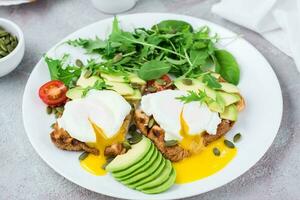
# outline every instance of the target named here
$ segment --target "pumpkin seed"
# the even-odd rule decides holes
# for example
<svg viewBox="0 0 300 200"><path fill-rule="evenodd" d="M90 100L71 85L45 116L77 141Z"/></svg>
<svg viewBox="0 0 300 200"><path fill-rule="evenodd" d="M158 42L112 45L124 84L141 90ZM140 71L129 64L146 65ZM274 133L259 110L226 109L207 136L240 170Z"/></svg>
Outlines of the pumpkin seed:
<svg viewBox="0 0 300 200"><path fill-rule="evenodd" d="M102 165L102 169L104 169L105 171L106 166L115 158L112 157L110 157L106 159L106 163Z"/></svg>
<svg viewBox="0 0 300 200"><path fill-rule="evenodd" d="M224 142L225 145L229 148L235 148L235 145L230 141L225 139Z"/></svg>
<svg viewBox="0 0 300 200"><path fill-rule="evenodd" d="M0 48L4 51L7 52L8 51L5 45L4 44L0 44Z"/></svg>
<svg viewBox="0 0 300 200"><path fill-rule="evenodd" d="M0 55L4 57L7 55L8 55L8 53L4 51L3 52L0 48Z"/></svg>
<svg viewBox="0 0 300 200"><path fill-rule="evenodd" d="M53 123L53 125L52 123L50 127L53 129L54 129L55 123Z"/></svg>
<svg viewBox="0 0 300 200"><path fill-rule="evenodd" d="M89 154L88 152L83 152L79 157L78 159L81 161L85 159L85 157L86 159Z"/></svg>
<svg viewBox="0 0 300 200"><path fill-rule="evenodd" d="M239 133L237 133L233 138L234 143L238 142L241 138L241 134Z"/></svg>
<svg viewBox="0 0 300 200"><path fill-rule="evenodd" d="M85 78L89 78L92 74L92 71L91 70L87 70L84 75Z"/></svg>
<svg viewBox="0 0 300 200"><path fill-rule="evenodd" d="M213 152L215 156L220 156L221 153L219 149L217 148L213 148Z"/></svg>
<svg viewBox="0 0 300 200"><path fill-rule="evenodd" d="M127 150L131 149L131 146L127 140L122 143L123 147Z"/></svg>
<svg viewBox="0 0 300 200"><path fill-rule="evenodd" d="M129 127L128 131L131 132L136 131L137 128L135 124L133 124Z"/></svg>
<svg viewBox="0 0 300 200"><path fill-rule="evenodd" d="M0 37L2 37L8 35L10 34L8 32L4 30L0 30Z"/></svg>
<svg viewBox="0 0 300 200"><path fill-rule="evenodd" d="M115 63L120 61L120 59L121 61L123 57L122 53L119 53L115 55L113 59L114 64Z"/></svg>
<svg viewBox="0 0 300 200"><path fill-rule="evenodd" d="M139 133L135 131L131 132L130 133L132 137L128 139L129 144L135 144L141 141L142 139L142 135Z"/></svg>
<svg viewBox="0 0 300 200"><path fill-rule="evenodd" d="M166 81L161 79L157 79L155 82L160 85L163 86L164 86L168 83Z"/></svg>
<svg viewBox="0 0 300 200"><path fill-rule="evenodd" d="M150 129L155 125L155 121L154 118L151 118L148 123L148 128Z"/></svg>
<svg viewBox="0 0 300 200"><path fill-rule="evenodd" d="M81 67L83 66L83 62L79 59L78 58L75 62L76 66Z"/></svg>
<svg viewBox="0 0 300 200"><path fill-rule="evenodd" d="M151 86L150 86L146 89L147 91L153 93L151 92L156 92L157 90L155 87Z"/></svg>
<svg viewBox="0 0 300 200"><path fill-rule="evenodd" d="M5 46L7 47L9 53L13 51L14 49L14 47L10 45Z"/></svg>
<svg viewBox="0 0 300 200"><path fill-rule="evenodd" d="M64 107L56 107L56 110L60 113L62 114L64 111Z"/></svg>
<svg viewBox="0 0 300 200"><path fill-rule="evenodd" d="M48 106L47 105L47 110L46 108L47 114L51 114L53 110L52 107Z"/></svg>
<svg viewBox="0 0 300 200"><path fill-rule="evenodd" d="M165 141L165 146L169 147L174 146L178 144L178 141L176 140L169 140Z"/></svg>
<svg viewBox="0 0 300 200"><path fill-rule="evenodd" d="M182 83L185 85L192 85L193 83L193 81L191 79L185 78L183 80L182 78Z"/></svg>

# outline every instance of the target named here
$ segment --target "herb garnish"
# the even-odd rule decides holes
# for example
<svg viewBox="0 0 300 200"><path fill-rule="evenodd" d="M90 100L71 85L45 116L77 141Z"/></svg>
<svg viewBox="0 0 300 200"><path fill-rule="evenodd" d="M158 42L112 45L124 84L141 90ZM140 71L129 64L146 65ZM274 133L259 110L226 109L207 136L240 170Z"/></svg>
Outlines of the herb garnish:
<svg viewBox="0 0 300 200"><path fill-rule="evenodd" d="M199 101L201 103L205 102L206 98L207 100L207 96L205 92L206 91L200 91L199 89L198 93L197 93L193 91L188 91L188 93L185 97L184 95L176 98L177 99L185 103L189 103L193 101Z"/></svg>

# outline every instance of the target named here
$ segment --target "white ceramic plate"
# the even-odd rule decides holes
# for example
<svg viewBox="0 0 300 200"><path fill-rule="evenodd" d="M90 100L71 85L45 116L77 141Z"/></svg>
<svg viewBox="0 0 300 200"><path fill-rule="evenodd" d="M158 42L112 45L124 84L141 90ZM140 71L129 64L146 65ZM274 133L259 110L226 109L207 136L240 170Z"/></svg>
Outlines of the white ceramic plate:
<svg viewBox="0 0 300 200"><path fill-rule="evenodd" d="M221 186L233 180L244 173L251 167L261 158L271 145L280 125L282 114L282 99L281 90L275 74L267 61L253 46L243 39L238 39L225 47L236 57L241 69L241 80L239 86L240 90L246 101L246 109L239 115L239 119L232 130L227 134L227 138L232 139L233 135L238 132L242 132L242 139L237 145L238 153L232 162L227 165L224 169L213 175L204 179L184 185L176 185L166 192L161 194L153 195L147 195L130 189L115 181L110 175L104 176L94 176L83 170L80 166L78 160L79 153L63 151L55 147L51 142L49 137L50 129L50 125L54 122L54 118L47 115L45 111L45 106L38 96L38 89L44 83L50 80L49 73L46 65L42 59L36 66L31 74L26 86L23 99L23 118L26 131L31 143L39 155L57 172L71 181L81 186L93 191L114 197L134 199L173 199L187 197L203 193ZM177 19L187 21L196 28L203 25L208 25L213 31L218 33L222 37L234 36L236 34L222 27L207 21L196 18L186 16L170 14L148 13L137 14L121 16L119 18L122 28L127 30L131 30L135 27L144 27L148 28L162 20L171 19ZM83 28L70 35L59 43L71 38L86 37L93 37L97 34L101 39L110 34L112 18L110 18L93 24ZM84 55L81 51L71 47L64 46L57 48L52 48L48 53L52 55L59 55L63 52L68 52L72 54L74 58L79 58L84 59ZM229 42L229 40L222 40L221 45Z"/></svg>

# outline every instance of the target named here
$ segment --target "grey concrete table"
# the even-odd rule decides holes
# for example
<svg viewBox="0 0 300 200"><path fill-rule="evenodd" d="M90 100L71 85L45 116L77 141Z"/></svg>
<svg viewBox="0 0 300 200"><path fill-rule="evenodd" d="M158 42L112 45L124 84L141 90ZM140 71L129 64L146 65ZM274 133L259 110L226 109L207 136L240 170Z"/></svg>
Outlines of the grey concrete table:
<svg viewBox="0 0 300 200"><path fill-rule="evenodd" d="M111 16L99 12L93 8L88 0L39 0L35 3L26 5L0 8L0 17L11 19L20 25L24 32L26 41L26 51L24 59L18 68L10 74L0 79L0 199L68 199L72 200L79 199L113 199L108 197L89 191L70 182L56 173L39 157L30 144L23 127L21 108L23 91L30 73L37 62L46 51L63 37L84 26ZM274 200L285 199L295 200L300 198L300 137L299 133L300 125L300 108L299 104L300 94L300 78L293 61L257 34L213 15L210 11L211 5L217 1L211 0L140 0L137 6L127 13L146 12L165 12L185 14L210 20L243 35L249 41L266 57L273 67L279 79L283 93L284 107L283 120L278 134L272 146L262 159L250 170L239 178L224 186L212 191L190 199L229 199L233 200L240 199L270 199Z"/></svg>

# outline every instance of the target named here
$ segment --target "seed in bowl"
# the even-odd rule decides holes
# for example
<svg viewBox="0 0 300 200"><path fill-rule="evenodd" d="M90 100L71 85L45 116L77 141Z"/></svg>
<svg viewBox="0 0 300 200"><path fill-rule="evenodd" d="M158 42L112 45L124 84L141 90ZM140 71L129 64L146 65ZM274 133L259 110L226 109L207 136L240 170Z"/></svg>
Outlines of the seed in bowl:
<svg viewBox="0 0 300 200"><path fill-rule="evenodd" d="M12 52L16 47L18 43L18 41L17 37L6 31L4 28L0 27L0 59L6 56Z"/></svg>

